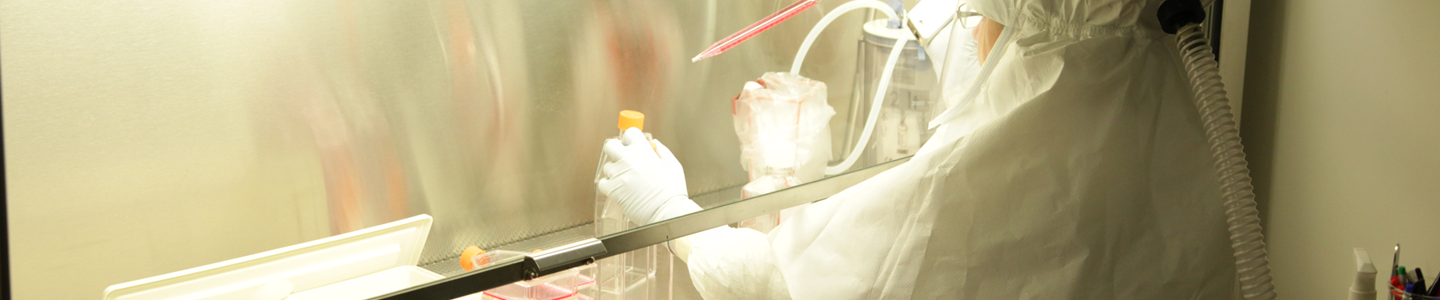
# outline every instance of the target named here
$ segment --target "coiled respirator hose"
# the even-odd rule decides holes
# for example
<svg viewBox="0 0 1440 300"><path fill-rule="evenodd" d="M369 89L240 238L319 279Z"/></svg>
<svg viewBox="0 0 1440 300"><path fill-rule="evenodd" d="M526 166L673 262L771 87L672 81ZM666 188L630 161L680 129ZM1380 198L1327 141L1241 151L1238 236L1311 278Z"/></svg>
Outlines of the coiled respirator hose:
<svg viewBox="0 0 1440 300"><path fill-rule="evenodd" d="M1219 181L1243 299L1276 299L1272 280L1250 176L1235 120L1218 71L1218 64L1208 40L1198 23L1204 19L1204 8L1197 0L1169 0L1161 6L1159 15L1163 29L1169 33L1176 33L1178 47L1185 65L1197 106L1212 152Z"/></svg>

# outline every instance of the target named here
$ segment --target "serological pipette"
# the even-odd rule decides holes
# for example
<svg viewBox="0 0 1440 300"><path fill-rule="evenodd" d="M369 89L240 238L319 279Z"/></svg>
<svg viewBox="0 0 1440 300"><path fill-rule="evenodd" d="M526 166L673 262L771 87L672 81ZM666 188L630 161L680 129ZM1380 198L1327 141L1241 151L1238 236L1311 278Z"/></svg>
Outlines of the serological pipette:
<svg viewBox="0 0 1440 300"><path fill-rule="evenodd" d="M696 56L691 60L694 62L718 55L741 43L802 12L816 5L818 0L800 0L792 4L716 42Z"/></svg>

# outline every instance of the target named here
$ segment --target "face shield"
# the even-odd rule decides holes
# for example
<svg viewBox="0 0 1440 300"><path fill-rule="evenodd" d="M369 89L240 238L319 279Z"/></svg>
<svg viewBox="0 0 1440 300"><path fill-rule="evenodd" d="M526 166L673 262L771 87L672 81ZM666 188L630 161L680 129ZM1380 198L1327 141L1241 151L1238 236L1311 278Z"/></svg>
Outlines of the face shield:
<svg viewBox="0 0 1440 300"><path fill-rule="evenodd" d="M953 107L959 99L948 95L963 91L978 74L980 68L979 43L975 36L975 28L979 25L983 18L980 14L970 9L968 5L961 3L959 7L952 25L937 34L933 40L930 48L940 53L945 53L943 59L936 59L941 66L940 79L942 92L946 107Z"/></svg>
<svg viewBox="0 0 1440 300"><path fill-rule="evenodd" d="M965 4L958 4L954 24L949 31L947 51L941 71L942 95L948 108L932 120L928 127L933 129L954 119L959 115L966 105L974 101L1001 56L988 54L1003 54L1012 34L1013 30L983 16Z"/></svg>

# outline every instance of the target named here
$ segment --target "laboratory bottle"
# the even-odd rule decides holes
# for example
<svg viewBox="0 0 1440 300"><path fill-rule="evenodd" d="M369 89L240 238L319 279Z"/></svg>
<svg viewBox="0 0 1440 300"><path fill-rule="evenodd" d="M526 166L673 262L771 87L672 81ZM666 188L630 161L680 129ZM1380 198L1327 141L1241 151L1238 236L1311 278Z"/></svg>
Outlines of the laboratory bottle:
<svg viewBox="0 0 1440 300"><path fill-rule="evenodd" d="M886 20L875 20L865 24L863 37L860 42L862 51L858 56L858 72L855 82L858 89L853 95L849 120L851 124L847 139L847 147L861 141L856 140L866 123L863 117L873 109L881 110L874 126L874 132L859 161L859 166L866 166L901 158L914 154L934 132L927 127L929 120L945 109L943 101L939 101L938 76L932 64L917 42L911 41L903 48L885 92L884 102L880 108L870 107L867 99L873 98L888 56L898 36L908 34L906 30L887 26Z"/></svg>
<svg viewBox="0 0 1440 300"><path fill-rule="evenodd" d="M595 298L603 300L641 300L668 299L672 259L669 251L656 246L648 247L597 261L595 278L597 285ZM646 220L630 220L626 218L619 203L608 199L605 194L597 190L595 204L595 220L594 225L597 237L615 233L643 225ZM636 111L624 110L619 113L618 129L620 133L613 139L621 139L625 131L631 127L644 131L644 114ZM602 151L596 171L596 183L601 178L603 165L608 159ZM656 270L665 269L662 280L657 280ZM647 140L653 140L650 134L645 133Z"/></svg>
<svg viewBox="0 0 1440 300"><path fill-rule="evenodd" d="M796 145L792 142L782 141L773 141L765 145L763 174L742 187L742 198L748 198L763 195L803 183L795 174ZM782 213L777 212L742 221L737 226L754 229L767 234L782 222Z"/></svg>

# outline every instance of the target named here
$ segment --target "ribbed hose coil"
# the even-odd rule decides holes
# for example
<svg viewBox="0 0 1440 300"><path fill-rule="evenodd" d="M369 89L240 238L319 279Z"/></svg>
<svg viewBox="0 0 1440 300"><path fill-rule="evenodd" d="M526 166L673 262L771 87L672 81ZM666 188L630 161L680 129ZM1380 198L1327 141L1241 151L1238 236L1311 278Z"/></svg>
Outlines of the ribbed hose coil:
<svg viewBox="0 0 1440 300"><path fill-rule="evenodd" d="M1242 295L1247 300L1264 300L1275 299L1276 295L1271 278L1267 255L1249 172L1234 117L1218 72L1218 65L1204 32L1198 24L1188 24L1177 32L1177 45L1182 55L1213 156L1222 194Z"/></svg>

